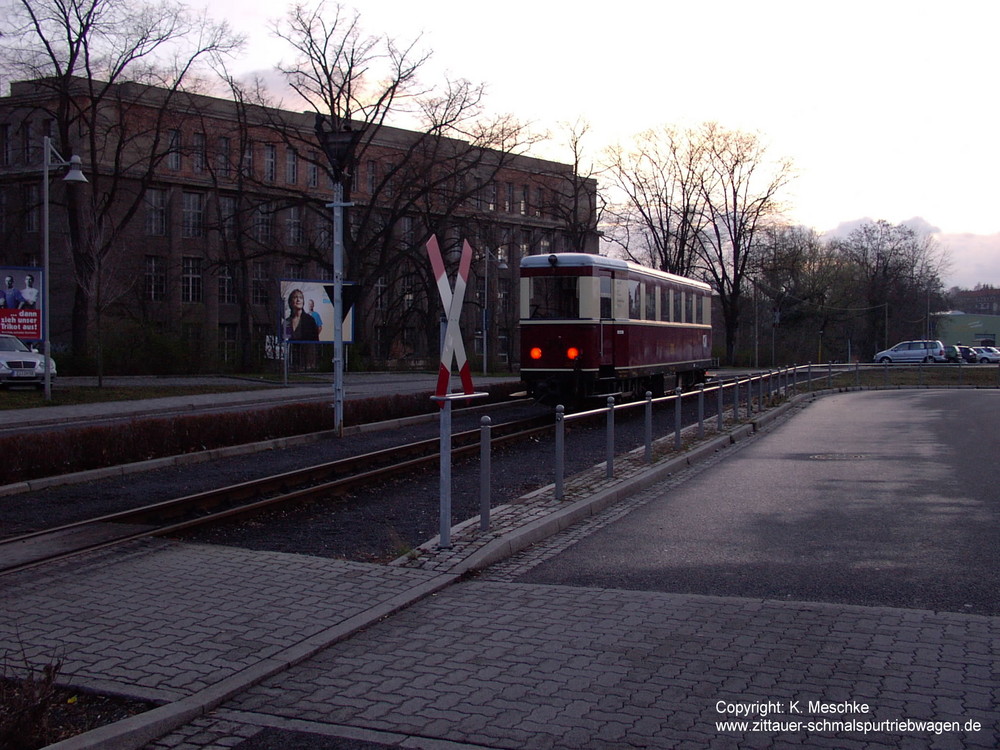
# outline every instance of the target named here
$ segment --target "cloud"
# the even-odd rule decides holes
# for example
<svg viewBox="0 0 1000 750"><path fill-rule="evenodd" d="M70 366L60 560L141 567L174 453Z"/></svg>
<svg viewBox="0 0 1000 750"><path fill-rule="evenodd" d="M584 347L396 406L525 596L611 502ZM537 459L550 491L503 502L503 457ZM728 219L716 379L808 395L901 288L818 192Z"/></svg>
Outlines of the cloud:
<svg viewBox="0 0 1000 750"><path fill-rule="evenodd" d="M1000 286L1000 234L943 233L939 227L920 217L914 217L899 223L914 230L918 235L933 237L943 251L947 261L947 267L942 280L946 289L956 286L972 289L978 284ZM845 238L864 225L874 223L872 217L863 218L842 222L835 228L821 235L824 240Z"/></svg>

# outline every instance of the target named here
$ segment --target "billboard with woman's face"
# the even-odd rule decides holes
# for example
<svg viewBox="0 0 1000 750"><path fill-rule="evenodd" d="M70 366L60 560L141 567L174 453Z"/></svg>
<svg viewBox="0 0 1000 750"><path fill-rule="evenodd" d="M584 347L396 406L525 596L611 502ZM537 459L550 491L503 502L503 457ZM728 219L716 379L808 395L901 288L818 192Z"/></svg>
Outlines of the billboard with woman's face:
<svg viewBox="0 0 1000 750"><path fill-rule="evenodd" d="M280 285L281 310L280 314L282 339L294 343L333 343L335 339L334 318L334 284L330 282L298 280L281 280ZM344 303L343 338L344 343L353 343L353 308Z"/></svg>
<svg viewBox="0 0 1000 750"><path fill-rule="evenodd" d="M41 293L43 274L42 269L30 267L0 267L0 333L13 335L24 341L41 341L43 337L42 327L42 314L44 301Z"/></svg>

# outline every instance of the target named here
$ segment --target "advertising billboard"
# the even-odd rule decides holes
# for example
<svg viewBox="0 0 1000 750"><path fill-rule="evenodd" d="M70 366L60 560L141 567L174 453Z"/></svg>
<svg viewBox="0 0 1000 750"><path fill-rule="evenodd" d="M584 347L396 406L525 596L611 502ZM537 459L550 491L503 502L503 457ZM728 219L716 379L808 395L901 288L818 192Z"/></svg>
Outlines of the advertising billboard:
<svg viewBox="0 0 1000 750"><path fill-rule="evenodd" d="M0 333L13 335L26 342L41 341L43 337L42 315L44 302L42 298L43 278L43 270L35 267L20 267L0 266Z"/></svg>
<svg viewBox="0 0 1000 750"><path fill-rule="evenodd" d="M335 339L334 318L334 283L328 281L280 280L280 286L282 339L294 343L333 343ZM350 285L344 284L343 304L344 318L342 323L343 339L344 344L353 343L353 307L346 301L350 296L348 289Z"/></svg>

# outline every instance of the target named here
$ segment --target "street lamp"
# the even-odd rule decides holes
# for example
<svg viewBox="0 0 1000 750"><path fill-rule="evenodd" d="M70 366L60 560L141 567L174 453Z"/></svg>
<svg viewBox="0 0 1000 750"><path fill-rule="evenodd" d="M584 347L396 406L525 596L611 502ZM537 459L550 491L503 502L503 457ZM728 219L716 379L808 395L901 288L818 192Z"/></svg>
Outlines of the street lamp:
<svg viewBox="0 0 1000 750"><path fill-rule="evenodd" d="M49 296L50 284L49 276L50 268L50 195L49 184L50 170L52 166L65 166L69 168L63 180L69 183L88 183L81 169L81 158L74 154L67 160L62 157L52 144L51 136L43 136L43 213L42 217L43 237L43 273L42 312L44 368L44 395L46 400L51 400L50 327L50 300Z"/></svg>
<svg viewBox="0 0 1000 750"><path fill-rule="evenodd" d="M507 270L510 266L502 259L497 257L487 249L484 249L484 293L482 315L482 332L483 374L485 377L488 373L488 315L489 293L489 267L491 259L496 261L498 270Z"/></svg>
<svg viewBox="0 0 1000 750"><path fill-rule="evenodd" d="M344 208L354 205L344 199L344 181L349 178L354 150L363 132L351 130L348 126L341 130L327 130L324 116L316 113L315 129L317 138L327 157L333 171L333 200L326 206L333 210L334 330L334 427L339 437L343 435L344 391L343 380L343 295L344 273Z"/></svg>

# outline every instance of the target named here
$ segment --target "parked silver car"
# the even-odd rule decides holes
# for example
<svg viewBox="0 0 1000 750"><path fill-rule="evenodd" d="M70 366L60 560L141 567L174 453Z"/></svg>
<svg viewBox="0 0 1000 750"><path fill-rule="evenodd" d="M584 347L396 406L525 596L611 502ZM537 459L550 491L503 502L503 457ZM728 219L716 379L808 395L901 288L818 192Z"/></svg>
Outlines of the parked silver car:
<svg viewBox="0 0 1000 750"><path fill-rule="evenodd" d="M24 384L33 384L39 387L44 387L45 363L44 355L33 350L16 337L11 335L0 334L0 386ZM55 361L50 358L50 381L55 379L56 372Z"/></svg>
<svg viewBox="0 0 1000 750"><path fill-rule="evenodd" d="M983 363L1000 363L1000 351L994 347L984 346L979 346L977 347L972 347L977 357L978 362Z"/></svg>
<svg viewBox="0 0 1000 750"><path fill-rule="evenodd" d="M940 340L918 340L916 341L905 341L898 344L889 349L879 352L874 357L874 361L880 363L915 362L946 362L944 346Z"/></svg>

